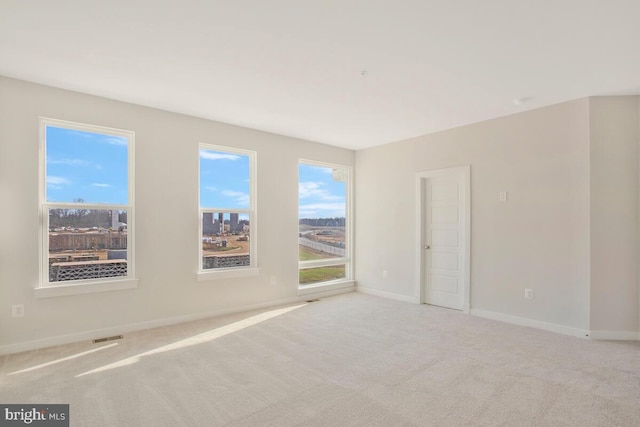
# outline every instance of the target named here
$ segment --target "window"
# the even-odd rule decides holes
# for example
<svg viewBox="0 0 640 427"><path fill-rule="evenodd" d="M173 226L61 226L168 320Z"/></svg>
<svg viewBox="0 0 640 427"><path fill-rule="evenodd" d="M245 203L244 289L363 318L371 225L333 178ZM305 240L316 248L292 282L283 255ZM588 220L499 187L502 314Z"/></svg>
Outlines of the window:
<svg viewBox="0 0 640 427"><path fill-rule="evenodd" d="M216 146L201 144L199 154L200 241L199 272L220 272L255 268L257 262L255 253L256 243L255 190L255 152Z"/></svg>
<svg viewBox="0 0 640 427"><path fill-rule="evenodd" d="M41 286L58 286L68 284L85 284L134 278L133 251L133 231L134 227L132 162L134 138L134 132L50 119L41 119L41 159L42 175L41 190L42 251Z"/></svg>
<svg viewBox="0 0 640 427"><path fill-rule="evenodd" d="M312 285L351 280L349 209L350 185L350 168L306 161L300 161L299 168L299 283L301 288Z"/></svg>

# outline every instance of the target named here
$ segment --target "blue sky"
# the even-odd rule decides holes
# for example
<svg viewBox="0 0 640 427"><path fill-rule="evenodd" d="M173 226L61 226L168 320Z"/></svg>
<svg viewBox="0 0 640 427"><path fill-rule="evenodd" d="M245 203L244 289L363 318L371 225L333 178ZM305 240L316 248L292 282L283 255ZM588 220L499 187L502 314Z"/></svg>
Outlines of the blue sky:
<svg viewBox="0 0 640 427"><path fill-rule="evenodd" d="M47 126L46 132L47 202L72 202L80 197L87 203L127 205L128 194L127 189L127 139L123 137ZM208 149L200 149L200 202L202 208L249 209L249 156ZM299 164L299 218L345 217L346 183L334 179L333 168L303 164Z"/></svg>
<svg viewBox="0 0 640 427"><path fill-rule="evenodd" d="M334 179L333 168L304 164L299 164L299 218L324 218L345 217L346 197L346 183Z"/></svg>
<svg viewBox="0 0 640 427"><path fill-rule="evenodd" d="M238 209L248 209L250 201L249 185L250 173L249 156L200 148L200 207L205 208Z"/></svg>
<svg viewBox="0 0 640 427"><path fill-rule="evenodd" d="M127 205L128 199L128 155L127 138L90 132L47 126L46 131L46 198L48 202L72 202L76 199L82 198L86 203Z"/></svg>
<svg viewBox="0 0 640 427"><path fill-rule="evenodd" d="M200 149L200 203L202 208L245 209L249 208L249 156L209 149ZM299 169L299 218L314 218L345 217L346 183L334 180L331 168L300 164Z"/></svg>

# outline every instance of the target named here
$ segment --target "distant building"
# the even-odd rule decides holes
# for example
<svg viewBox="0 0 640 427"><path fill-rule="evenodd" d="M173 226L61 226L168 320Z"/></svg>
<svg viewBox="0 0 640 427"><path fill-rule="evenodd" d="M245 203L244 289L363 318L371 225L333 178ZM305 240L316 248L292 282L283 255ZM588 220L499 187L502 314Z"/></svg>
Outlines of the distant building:
<svg viewBox="0 0 640 427"><path fill-rule="evenodd" d="M117 210L111 210L111 222L110 226L112 230L126 231L127 227L126 223L121 221L121 215L119 211ZM126 221L126 217L122 218Z"/></svg>
<svg viewBox="0 0 640 427"><path fill-rule="evenodd" d="M231 213L230 216L230 231L233 232L240 231L239 222L239 214L237 213Z"/></svg>
<svg viewBox="0 0 640 427"><path fill-rule="evenodd" d="M204 235L213 235L219 232L219 224L216 225L214 218L214 213L203 213L203 229L202 231Z"/></svg>
<svg viewBox="0 0 640 427"><path fill-rule="evenodd" d="M244 224L239 219L239 213L229 213L230 219L224 219L224 213L214 213L208 212L203 214L202 225L203 235L211 235L227 233L227 232L242 231Z"/></svg>
<svg viewBox="0 0 640 427"><path fill-rule="evenodd" d="M118 230L121 224L120 223L120 219L119 217L120 215L118 210L112 210L111 213L111 229L114 230Z"/></svg>

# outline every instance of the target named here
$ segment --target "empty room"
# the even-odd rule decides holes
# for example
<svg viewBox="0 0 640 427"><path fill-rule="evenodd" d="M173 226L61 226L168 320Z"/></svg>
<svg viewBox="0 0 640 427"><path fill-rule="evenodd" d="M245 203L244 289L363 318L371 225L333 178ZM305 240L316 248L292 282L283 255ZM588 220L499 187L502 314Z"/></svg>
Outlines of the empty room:
<svg viewBox="0 0 640 427"><path fill-rule="evenodd" d="M224 2L220 1L0 1L0 402L0 425L129 426L640 426L640 24L640 2L630 0L553 2L319 1Z"/></svg>

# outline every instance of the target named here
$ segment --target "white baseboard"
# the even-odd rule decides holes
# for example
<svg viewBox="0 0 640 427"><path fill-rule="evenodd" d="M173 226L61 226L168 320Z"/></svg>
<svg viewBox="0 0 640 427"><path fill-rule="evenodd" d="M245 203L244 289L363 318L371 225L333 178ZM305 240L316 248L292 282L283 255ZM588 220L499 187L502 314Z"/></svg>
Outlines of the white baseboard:
<svg viewBox="0 0 640 427"><path fill-rule="evenodd" d="M77 342L122 334L142 330L188 322L190 321L256 310L305 301L311 296L316 297L322 297L352 292L354 288L347 288L318 293L262 303L241 306L230 309L217 310L159 319L149 321L98 329L22 342L0 346L0 355L10 354Z"/></svg>
<svg viewBox="0 0 640 427"><path fill-rule="evenodd" d="M355 291L367 294L387 298L410 303L419 304L419 298L414 296L408 296L379 290L358 286L357 286Z"/></svg>
<svg viewBox="0 0 640 427"><path fill-rule="evenodd" d="M596 340L617 340L632 341L636 341L640 340L640 333L633 331L594 331L592 330L589 335L590 338Z"/></svg>
<svg viewBox="0 0 640 427"><path fill-rule="evenodd" d="M478 309L471 308L470 313L471 315L499 321L516 325L530 327L571 336L584 338L589 337L589 331L571 327L520 317L494 312Z"/></svg>

